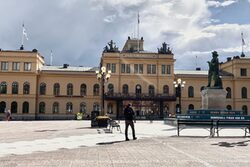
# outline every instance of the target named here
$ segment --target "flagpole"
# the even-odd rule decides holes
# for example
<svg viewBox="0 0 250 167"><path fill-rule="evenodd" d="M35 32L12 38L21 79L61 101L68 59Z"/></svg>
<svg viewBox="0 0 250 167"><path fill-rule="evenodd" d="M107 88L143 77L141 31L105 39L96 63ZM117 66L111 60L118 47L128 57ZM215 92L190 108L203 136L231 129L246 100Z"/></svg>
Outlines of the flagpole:
<svg viewBox="0 0 250 167"><path fill-rule="evenodd" d="M139 22L140 24L139 15L139 10L138 12L138 30L137 28L138 32L137 31L138 38L137 36L138 40L137 38L138 46L138 54L140 49L139 46L140 48L139 43Z"/></svg>
<svg viewBox="0 0 250 167"><path fill-rule="evenodd" d="M24 27L24 22L22 25L22 41L21 46L25 45L24 44L24 33L23 35Z"/></svg>
<svg viewBox="0 0 250 167"><path fill-rule="evenodd" d="M244 42L243 35L243 31L241 34L242 42L242 55L244 52L243 48Z"/></svg>
<svg viewBox="0 0 250 167"><path fill-rule="evenodd" d="M51 67L52 66L53 58L53 53L51 49L50 63Z"/></svg>

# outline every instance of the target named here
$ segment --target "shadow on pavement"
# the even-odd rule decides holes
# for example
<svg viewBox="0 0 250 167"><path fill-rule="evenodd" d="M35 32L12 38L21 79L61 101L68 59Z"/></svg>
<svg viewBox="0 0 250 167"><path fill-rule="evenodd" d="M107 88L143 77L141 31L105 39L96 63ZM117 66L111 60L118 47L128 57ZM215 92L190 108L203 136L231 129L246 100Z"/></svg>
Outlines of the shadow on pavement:
<svg viewBox="0 0 250 167"><path fill-rule="evenodd" d="M212 144L210 145L217 145L223 147L228 147L243 146L248 146L248 143L250 140L246 140L246 141L235 142L229 143L231 142L220 142Z"/></svg>
<svg viewBox="0 0 250 167"><path fill-rule="evenodd" d="M119 141L105 142L98 143L95 145L108 145L118 143L125 142L125 140L123 141Z"/></svg>

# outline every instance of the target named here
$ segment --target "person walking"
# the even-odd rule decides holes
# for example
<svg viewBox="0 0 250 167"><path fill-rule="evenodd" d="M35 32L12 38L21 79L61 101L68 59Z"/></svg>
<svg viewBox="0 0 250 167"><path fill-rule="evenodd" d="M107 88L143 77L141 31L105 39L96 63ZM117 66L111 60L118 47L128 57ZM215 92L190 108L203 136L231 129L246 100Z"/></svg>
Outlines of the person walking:
<svg viewBox="0 0 250 167"><path fill-rule="evenodd" d="M5 110L6 118L7 121L10 121L12 119L10 110Z"/></svg>
<svg viewBox="0 0 250 167"><path fill-rule="evenodd" d="M134 112L132 108L131 109L131 104L127 104L127 105L124 110L125 124L125 137L126 141L129 141L128 134L128 127L131 126L133 138L133 140L136 140L137 139L135 135L134 122L133 123L135 113Z"/></svg>

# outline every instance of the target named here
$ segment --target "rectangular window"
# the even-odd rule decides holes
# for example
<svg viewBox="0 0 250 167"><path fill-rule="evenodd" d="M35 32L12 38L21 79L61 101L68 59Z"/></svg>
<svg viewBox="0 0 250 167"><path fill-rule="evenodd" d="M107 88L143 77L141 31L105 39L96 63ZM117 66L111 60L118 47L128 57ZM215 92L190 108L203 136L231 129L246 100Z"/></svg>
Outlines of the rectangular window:
<svg viewBox="0 0 250 167"><path fill-rule="evenodd" d="M126 73L130 73L130 64L126 64Z"/></svg>
<svg viewBox="0 0 250 167"><path fill-rule="evenodd" d="M13 62L12 65L12 70L15 71L19 71L20 69L20 63L18 62Z"/></svg>
<svg viewBox="0 0 250 167"><path fill-rule="evenodd" d="M156 74L156 65L152 65L152 74Z"/></svg>
<svg viewBox="0 0 250 167"><path fill-rule="evenodd" d="M31 63L27 62L25 62L24 65L24 71L31 71Z"/></svg>
<svg viewBox="0 0 250 167"><path fill-rule="evenodd" d="M125 73L125 68L126 68L125 64L121 64L121 73Z"/></svg>
<svg viewBox="0 0 250 167"><path fill-rule="evenodd" d="M121 73L130 73L130 64L122 64L121 69Z"/></svg>
<svg viewBox="0 0 250 167"><path fill-rule="evenodd" d="M143 64L139 64L139 73L142 74L143 74Z"/></svg>
<svg viewBox="0 0 250 167"><path fill-rule="evenodd" d="M107 70L111 70L111 68L110 63L107 63L106 66Z"/></svg>
<svg viewBox="0 0 250 167"><path fill-rule="evenodd" d="M7 71L8 69L8 62L1 62L1 70Z"/></svg>
<svg viewBox="0 0 250 167"><path fill-rule="evenodd" d="M147 67L147 73L150 74L156 74L156 65L154 64L148 64Z"/></svg>
<svg viewBox="0 0 250 167"><path fill-rule="evenodd" d="M134 73L139 74L137 73L143 74L143 64L134 64Z"/></svg>
<svg viewBox="0 0 250 167"><path fill-rule="evenodd" d="M138 64L134 64L134 72L135 74L139 73L139 65Z"/></svg>
<svg viewBox="0 0 250 167"><path fill-rule="evenodd" d="M248 69L244 68L239 69L241 70L240 73L241 71L241 76L247 76L247 70Z"/></svg>
<svg viewBox="0 0 250 167"><path fill-rule="evenodd" d="M167 65L167 74L171 74L171 65Z"/></svg>
<svg viewBox="0 0 250 167"><path fill-rule="evenodd" d="M166 74L167 72L166 65L162 65L162 74Z"/></svg>
<svg viewBox="0 0 250 167"><path fill-rule="evenodd" d="M111 66L111 71L112 73L116 73L116 64L112 63Z"/></svg>
<svg viewBox="0 0 250 167"><path fill-rule="evenodd" d="M148 64L147 67L147 74L151 74L151 65Z"/></svg>

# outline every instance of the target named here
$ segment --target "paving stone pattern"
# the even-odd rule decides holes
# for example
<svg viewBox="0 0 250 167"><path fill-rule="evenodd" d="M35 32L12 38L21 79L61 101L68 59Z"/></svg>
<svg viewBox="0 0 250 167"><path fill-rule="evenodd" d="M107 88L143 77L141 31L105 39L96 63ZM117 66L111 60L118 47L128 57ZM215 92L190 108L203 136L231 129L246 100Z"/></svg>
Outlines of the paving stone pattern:
<svg viewBox="0 0 250 167"><path fill-rule="evenodd" d="M160 121L154 121L152 124L147 121L137 121L136 126L136 133L139 140L124 141L124 134L114 130L114 133L108 133L107 129L95 128L90 128L90 121L65 121L15 122L2 122L0 124L0 167L72 167L77 166L90 167L155 167L161 166L164 167L180 167L184 166L197 167L205 166L210 167L216 166L229 167L233 166L250 167L250 137L242 137L245 133L239 129L230 129L221 131L221 137L212 138L208 137L209 132L203 129L189 129L181 131L181 137L176 137L176 128L164 124ZM121 122L121 127L124 133L124 122Z"/></svg>

